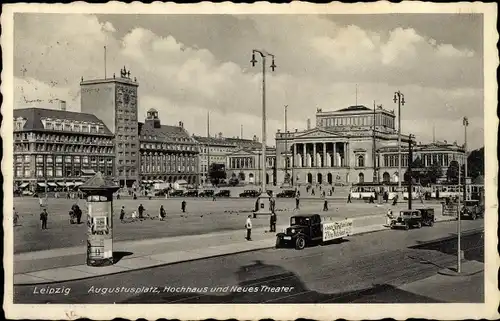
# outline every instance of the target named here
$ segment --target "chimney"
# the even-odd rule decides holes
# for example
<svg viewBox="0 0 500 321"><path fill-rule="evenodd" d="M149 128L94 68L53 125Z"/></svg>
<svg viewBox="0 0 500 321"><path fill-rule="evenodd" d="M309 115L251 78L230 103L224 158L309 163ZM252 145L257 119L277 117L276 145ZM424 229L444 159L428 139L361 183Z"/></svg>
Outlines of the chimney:
<svg viewBox="0 0 500 321"><path fill-rule="evenodd" d="M219 132L218 137L219 135L219 139L222 139L223 135L222 137L222 132Z"/></svg>
<svg viewBox="0 0 500 321"><path fill-rule="evenodd" d="M295 130L296 134L298 131L298 129L296 127Z"/></svg>
<svg viewBox="0 0 500 321"><path fill-rule="evenodd" d="M279 134L281 132L279 128L277 131Z"/></svg>
<svg viewBox="0 0 500 321"><path fill-rule="evenodd" d="M256 135L253 136L253 141L256 142L258 141L258 139Z"/></svg>
<svg viewBox="0 0 500 321"><path fill-rule="evenodd" d="M66 111L66 101L62 100L60 100L59 103L60 110L65 111Z"/></svg>
<svg viewBox="0 0 500 321"><path fill-rule="evenodd" d="M307 120L307 130L310 130L311 128L311 121L309 117Z"/></svg>

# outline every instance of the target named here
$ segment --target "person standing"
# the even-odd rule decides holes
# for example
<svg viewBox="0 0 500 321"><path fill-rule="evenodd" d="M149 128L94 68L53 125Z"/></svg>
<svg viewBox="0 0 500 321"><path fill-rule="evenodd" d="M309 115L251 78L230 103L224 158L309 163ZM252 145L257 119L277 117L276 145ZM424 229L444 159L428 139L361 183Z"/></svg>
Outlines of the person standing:
<svg viewBox="0 0 500 321"><path fill-rule="evenodd" d="M18 224L19 216L18 212L15 210L15 206L13 209L13 222L15 227Z"/></svg>
<svg viewBox="0 0 500 321"><path fill-rule="evenodd" d="M160 220L164 221L162 220L164 220L166 216L166 212L162 204L160 207Z"/></svg>
<svg viewBox="0 0 500 321"><path fill-rule="evenodd" d="M300 193L298 190L295 197L296 205L295 209L298 210L299 210L300 206Z"/></svg>
<svg viewBox="0 0 500 321"><path fill-rule="evenodd" d="M349 192L347 199L347 203L352 203L351 199L351 195Z"/></svg>
<svg viewBox="0 0 500 321"><path fill-rule="evenodd" d="M276 225L277 217L275 213L273 212L270 217L270 232L276 232Z"/></svg>
<svg viewBox="0 0 500 321"><path fill-rule="evenodd" d="M251 241L251 232L252 228L251 215L248 215L248 217L246 221L245 227L247 232L246 239L249 241Z"/></svg>
<svg viewBox="0 0 500 321"><path fill-rule="evenodd" d="M122 223L124 222L125 212L124 206L123 205L120 211L120 219Z"/></svg>
<svg viewBox="0 0 500 321"><path fill-rule="evenodd" d="M138 206L139 219L142 219L143 217L144 208L142 204L140 204L139 208Z"/></svg>
<svg viewBox="0 0 500 321"><path fill-rule="evenodd" d="M275 211L275 200L274 196L271 196L270 199L270 209L271 213L274 213Z"/></svg>
<svg viewBox="0 0 500 321"><path fill-rule="evenodd" d="M186 202L184 199L181 204L181 209L183 213L185 213L186 207Z"/></svg>
<svg viewBox="0 0 500 321"><path fill-rule="evenodd" d="M46 230L47 228L48 214L46 209L44 208L41 214L40 213L41 227L42 230Z"/></svg>

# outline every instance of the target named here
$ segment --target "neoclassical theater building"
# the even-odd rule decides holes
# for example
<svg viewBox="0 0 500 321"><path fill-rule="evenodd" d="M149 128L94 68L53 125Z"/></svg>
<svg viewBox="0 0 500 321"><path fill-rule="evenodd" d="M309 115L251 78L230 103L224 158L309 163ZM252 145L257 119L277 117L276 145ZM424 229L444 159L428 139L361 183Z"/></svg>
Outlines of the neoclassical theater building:
<svg viewBox="0 0 500 321"><path fill-rule="evenodd" d="M376 153L377 149L387 147L397 147L398 139L394 112L379 107L372 109L361 105L357 105L334 111L324 111L318 109L316 115L316 127L312 128L309 124L307 130L282 133L278 131L276 135L276 154L278 182L283 182L287 172L293 184L324 184L370 182L374 180L374 172L378 175L387 172L391 181L398 181L397 167L387 168L379 167L384 164L380 161L382 155ZM401 146L408 146L409 140L409 135L401 134ZM408 164L407 155L402 153L402 168ZM288 164L284 163L288 160Z"/></svg>

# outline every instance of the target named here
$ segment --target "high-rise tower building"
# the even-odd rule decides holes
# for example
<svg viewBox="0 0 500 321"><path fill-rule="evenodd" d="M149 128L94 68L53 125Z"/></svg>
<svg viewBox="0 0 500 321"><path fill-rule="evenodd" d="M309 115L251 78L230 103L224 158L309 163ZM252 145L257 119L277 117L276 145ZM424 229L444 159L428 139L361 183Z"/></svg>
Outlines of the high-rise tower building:
<svg viewBox="0 0 500 321"><path fill-rule="evenodd" d="M138 171L139 165L138 111L138 101L137 97L138 87L137 79L131 79L130 74L124 67L120 72L120 77L116 77L113 73L113 78L86 80L82 79L80 84L81 88L81 112L93 114L103 121L115 136L114 140L115 148L115 177L121 186L126 186L131 187L134 183L138 181L139 175Z"/></svg>

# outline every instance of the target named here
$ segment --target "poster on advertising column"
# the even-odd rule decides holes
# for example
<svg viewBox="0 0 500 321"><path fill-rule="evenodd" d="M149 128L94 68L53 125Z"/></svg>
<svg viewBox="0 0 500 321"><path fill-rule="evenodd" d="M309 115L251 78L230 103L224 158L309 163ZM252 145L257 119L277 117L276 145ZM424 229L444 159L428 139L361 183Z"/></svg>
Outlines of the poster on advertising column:
<svg viewBox="0 0 500 321"><path fill-rule="evenodd" d="M87 247L87 256L89 260L99 260L111 258L113 254L112 245L112 213L111 202L108 202L106 197L102 196L91 196L88 205L88 216L87 225L88 229L87 234L88 234Z"/></svg>

